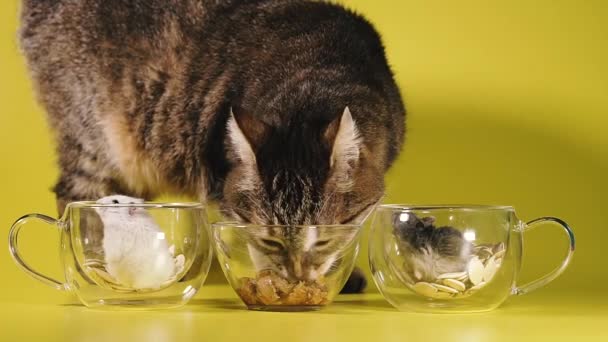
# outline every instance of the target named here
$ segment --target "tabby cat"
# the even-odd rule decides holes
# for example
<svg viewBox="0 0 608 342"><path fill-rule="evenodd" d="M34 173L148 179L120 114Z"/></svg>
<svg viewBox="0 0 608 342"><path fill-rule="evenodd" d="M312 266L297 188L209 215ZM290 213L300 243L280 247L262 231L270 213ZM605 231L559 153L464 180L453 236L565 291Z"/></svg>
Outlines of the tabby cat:
<svg viewBox="0 0 608 342"><path fill-rule="evenodd" d="M225 217L257 224L339 224L360 222L380 199L384 190L383 177L403 146L405 110L378 34L367 20L342 6L325 2L290 0L23 0L20 40L39 99L46 111L57 142L60 176L54 188L60 213L68 201L93 200L107 195L120 194L150 199L162 193L175 193L218 202ZM301 238L271 234L271 230L260 230L259 244L278 239L281 248ZM319 263L302 263L296 267L310 268ZM280 248L271 244L260 248Z"/></svg>

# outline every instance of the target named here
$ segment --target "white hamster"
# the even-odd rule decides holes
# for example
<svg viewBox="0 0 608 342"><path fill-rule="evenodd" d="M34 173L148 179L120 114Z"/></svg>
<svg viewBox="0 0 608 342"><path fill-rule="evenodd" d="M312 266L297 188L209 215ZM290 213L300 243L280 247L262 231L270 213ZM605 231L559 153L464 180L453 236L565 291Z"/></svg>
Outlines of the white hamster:
<svg viewBox="0 0 608 342"><path fill-rule="evenodd" d="M105 254L106 271L121 285L135 289L152 289L159 288L165 282L175 275L176 267L172 252L168 245L163 232L145 209L132 206L101 207L95 208L104 225L103 249ZM142 199L116 195L102 198L96 202L102 204L135 204L144 203Z"/></svg>

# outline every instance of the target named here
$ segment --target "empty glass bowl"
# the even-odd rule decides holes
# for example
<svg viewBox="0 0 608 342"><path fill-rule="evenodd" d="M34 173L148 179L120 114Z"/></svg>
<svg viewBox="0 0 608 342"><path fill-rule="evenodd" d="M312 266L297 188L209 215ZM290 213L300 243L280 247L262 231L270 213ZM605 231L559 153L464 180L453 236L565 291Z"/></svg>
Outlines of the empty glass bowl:
<svg viewBox="0 0 608 342"><path fill-rule="evenodd" d="M400 205L383 205L378 208L374 216L369 244L369 261L374 281L385 298L397 309L436 313L488 311L497 307L512 294L523 294L546 284L562 273L568 264L574 250L574 236L567 224L559 219L548 217L535 220L526 224L518 219L513 208L505 206L437 206L415 207ZM522 259L523 231L537 227L540 223L557 225L563 229L569 241L566 257L561 265L540 279L520 287L516 282Z"/></svg>
<svg viewBox="0 0 608 342"><path fill-rule="evenodd" d="M234 223L217 223L212 225L212 233L218 260L229 283L250 310L285 311L299 311L316 310L330 303L343 287L353 269L358 252L361 227L357 225L313 226L267 226L245 225Z"/></svg>
<svg viewBox="0 0 608 342"><path fill-rule="evenodd" d="M73 202L68 205L62 218L58 220L39 214L29 214L16 221L10 232L10 250L14 259L23 270L35 278L57 289L75 293L83 304L90 307L108 308L123 307L136 309L177 307L186 303L194 296L206 278L212 258L212 249L208 233L206 215L203 205L196 203L148 203L126 204L101 204L94 202ZM31 220L40 220L59 230L61 234L61 251L65 280L56 280L36 271L25 262L19 250L19 231Z"/></svg>

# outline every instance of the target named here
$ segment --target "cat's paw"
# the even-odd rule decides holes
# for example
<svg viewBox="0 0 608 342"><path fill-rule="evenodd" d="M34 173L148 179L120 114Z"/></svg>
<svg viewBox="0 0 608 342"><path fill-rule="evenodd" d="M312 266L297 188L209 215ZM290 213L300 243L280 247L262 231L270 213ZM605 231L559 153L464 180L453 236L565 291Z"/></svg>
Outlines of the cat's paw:
<svg viewBox="0 0 608 342"><path fill-rule="evenodd" d="M367 285L367 282L364 274L359 268L355 268L349 277L346 283L342 289L340 293L343 294L350 294L363 293Z"/></svg>

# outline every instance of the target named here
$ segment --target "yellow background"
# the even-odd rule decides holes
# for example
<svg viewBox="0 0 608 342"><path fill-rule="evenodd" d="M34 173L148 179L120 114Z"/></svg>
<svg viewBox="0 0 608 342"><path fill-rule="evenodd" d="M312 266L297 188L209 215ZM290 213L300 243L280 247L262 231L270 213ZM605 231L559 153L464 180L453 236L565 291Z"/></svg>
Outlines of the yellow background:
<svg viewBox="0 0 608 342"><path fill-rule="evenodd" d="M347 5L365 14L383 34L385 45L408 108L408 137L403 154L388 176L388 202L428 203L469 203L514 205L523 220L546 215L558 216L571 224L577 237L577 250L570 268L551 285L525 297L517 298L491 316L478 316L479 329L462 331L460 318L445 319L450 336L463 340L483 340L518 333L519 323L534 337L561 330L560 336L598 336L608 333L594 325L600 315L607 321L607 294L608 192L608 2L602 0L484 1L438 1L344 0ZM16 45L17 0L0 1L0 235L5 237L12 222L24 213L37 212L55 215L54 195L49 190L57 176L52 138L45 122L43 110L36 104L24 63ZM42 333L20 327L32 315L58 339L74 319L75 324L92 325L87 319L105 319L121 326L123 314L92 314L80 309L57 305L71 299L29 278L14 265L6 251L0 254L0 336L7 317L19 317L8 331L32 334ZM552 269L563 255L566 244L559 232L543 227L525 237L524 281ZM57 234L40 226L23 233L25 254L34 266L60 278ZM194 305L175 314L141 314L142 329L128 331L141 339L151 326L170 337L188 337L187 329L214 325L198 324L201 308ZM409 315L403 319L411 323L391 332L388 322L398 323L401 314L391 311L377 295L368 295L379 309L369 305L360 314L377 318L378 339L390 340L408 336L416 326L436 329L428 316ZM326 312L333 318L323 323L311 315L301 323L317 332L299 337L317 337L319 329L334 337L343 329L355 329L347 336L368 336L375 327L362 325L367 333L356 333L361 317L349 312L353 305L341 304ZM238 319L255 331L257 317L284 322L286 327L299 326L279 314L233 313L216 307L217 315L226 315L226 320ZM59 315L65 319L57 322L40 318ZM206 313L206 320L218 321L217 317ZM210 280L219 282L222 276L216 273ZM363 255L359 264L366 265Z"/></svg>

